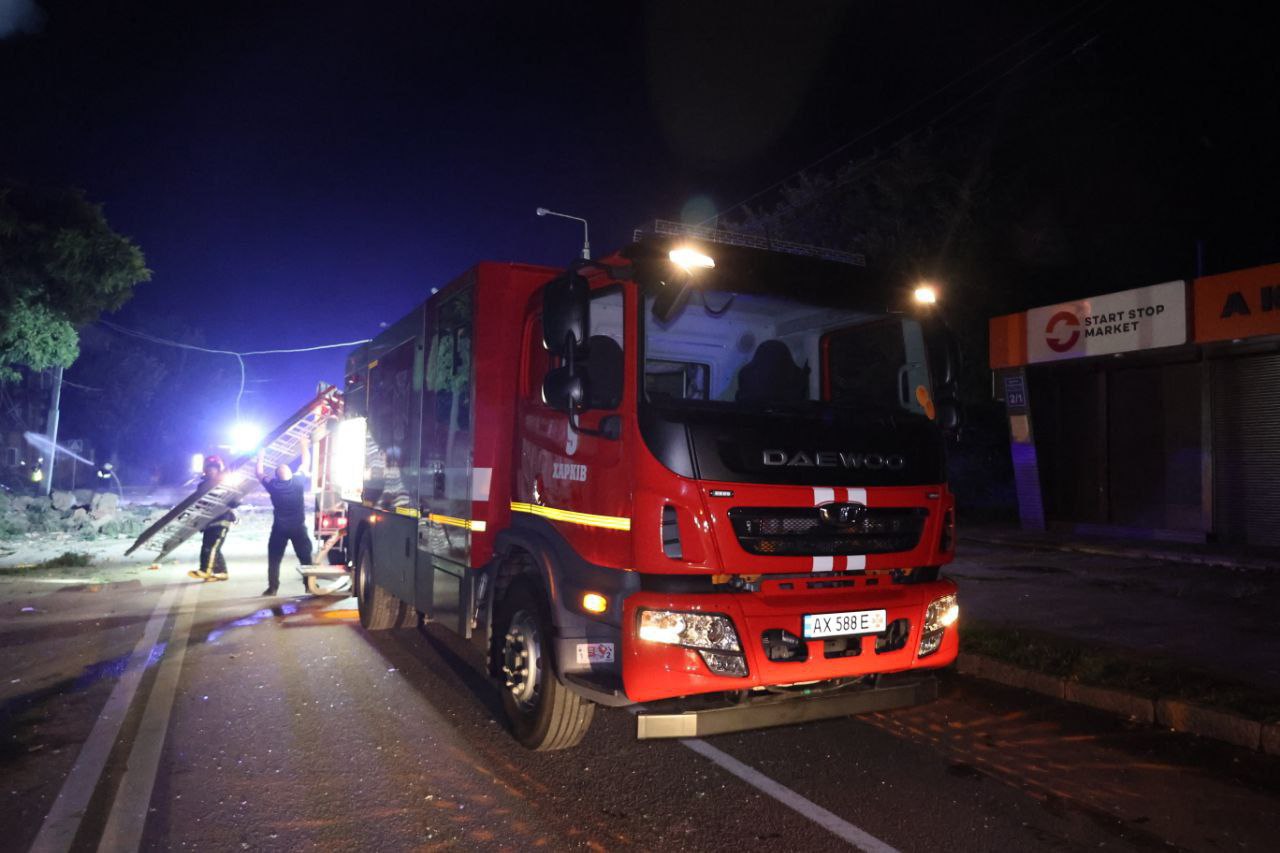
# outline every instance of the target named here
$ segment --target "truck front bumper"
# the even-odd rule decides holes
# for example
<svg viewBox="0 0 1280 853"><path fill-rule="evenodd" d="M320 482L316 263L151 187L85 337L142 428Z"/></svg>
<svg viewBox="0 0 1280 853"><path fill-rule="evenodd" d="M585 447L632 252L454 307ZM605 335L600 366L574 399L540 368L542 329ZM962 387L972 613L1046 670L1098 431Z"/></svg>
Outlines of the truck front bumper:
<svg viewBox="0 0 1280 853"><path fill-rule="evenodd" d="M901 586L884 580L871 586L868 578L847 576L828 579L821 576L787 581L765 579L762 591L708 595L643 592L628 596L624 606L622 633L622 675L627 698L641 703L706 693L737 691L942 668L954 662L958 652L958 626L948 627L937 649L921 655L922 623L929 602L957 590L950 579ZM663 644L639 639L636 614L643 609L717 613L729 619L735 627L747 671L742 677L712 672L698 650L684 646ZM867 634L851 638L843 651L820 639L803 640L807 652L802 660L778 660L768 654L763 641L766 632L785 631L798 638L803 635L803 615L881 609L885 610L887 623L907 626L893 644L886 644L884 635Z"/></svg>
<svg viewBox="0 0 1280 853"><path fill-rule="evenodd" d="M937 697L937 680L929 675L882 676L874 686L856 685L825 693L768 694L726 706L665 713L660 709L647 708L637 714L637 739L682 738L702 737L768 727L794 724L911 706L931 701Z"/></svg>

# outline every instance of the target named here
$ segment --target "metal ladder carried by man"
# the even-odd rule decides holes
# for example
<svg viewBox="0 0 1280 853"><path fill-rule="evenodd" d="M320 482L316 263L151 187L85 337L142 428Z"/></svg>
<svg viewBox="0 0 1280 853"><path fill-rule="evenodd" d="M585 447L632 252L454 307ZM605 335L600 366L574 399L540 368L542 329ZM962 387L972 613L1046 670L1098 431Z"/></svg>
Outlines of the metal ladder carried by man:
<svg viewBox="0 0 1280 853"><path fill-rule="evenodd" d="M260 485L255 472L260 450L265 470L271 470L281 464L288 464L302 453L303 446L326 421L341 409L341 392L333 386L324 386L312 400L267 434L258 447L234 460L215 484L206 490L198 489L144 531L126 551L127 556L143 546L158 552L155 558L157 562L249 494Z"/></svg>

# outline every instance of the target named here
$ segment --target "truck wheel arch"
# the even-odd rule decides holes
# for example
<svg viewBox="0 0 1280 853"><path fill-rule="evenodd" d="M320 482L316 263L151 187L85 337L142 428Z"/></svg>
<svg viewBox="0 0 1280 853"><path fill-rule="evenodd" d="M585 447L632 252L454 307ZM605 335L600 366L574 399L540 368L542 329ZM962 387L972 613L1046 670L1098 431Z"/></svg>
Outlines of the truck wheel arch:
<svg viewBox="0 0 1280 853"><path fill-rule="evenodd" d="M347 547L348 565L354 568L363 541L369 530L369 525L367 521L362 520L355 529L354 535L350 536L348 543L344 543Z"/></svg>
<svg viewBox="0 0 1280 853"><path fill-rule="evenodd" d="M559 597L554 568L554 558L550 544L543 537L532 531L516 531L508 529L501 532L495 542L494 602L499 601L514 580L519 576L531 575L538 581L550 607L554 625L559 627L562 621L559 617L562 607Z"/></svg>

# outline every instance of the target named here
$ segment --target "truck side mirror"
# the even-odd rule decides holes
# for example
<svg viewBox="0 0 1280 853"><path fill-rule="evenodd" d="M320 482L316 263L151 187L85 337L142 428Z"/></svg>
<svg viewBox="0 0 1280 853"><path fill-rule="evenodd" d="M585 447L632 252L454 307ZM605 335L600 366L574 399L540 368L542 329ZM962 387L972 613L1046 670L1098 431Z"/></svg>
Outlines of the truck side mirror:
<svg viewBox="0 0 1280 853"><path fill-rule="evenodd" d="M582 409L583 403L587 398L587 380L580 370L575 369L576 365L566 364L549 370L544 379L542 387L542 399L545 404L556 410L569 413L571 416Z"/></svg>
<svg viewBox="0 0 1280 853"><path fill-rule="evenodd" d="M963 413L959 400L959 386L962 363L962 354L958 340L953 331L937 316L925 324L925 328L931 375L933 379L937 424L946 436L954 438L958 435L963 425Z"/></svg>
<svg viewBox="0 0 1280 853"><path fill-rule="evenodd" d="M938 401L936 405L937 422L943 433L949 436L956 436L961 429L963 420L962 413L958 400L953 397L949 397Z"/></svg>
<svg viewBox="0 0 1280 853"><path fill-rule="evenodd" d="M570 349L580 346L586 341L589 334L589 288L586 279L573 270L568 270L563 276L548 283L543 290L543 347L551 354L568 359Z"/></svg>
<svg viewBox="0 0 1280 853"><path fill-rule="evenodd" d="M939 321L926 327L930 365L934 385L937 390L953 389L958 384L961 365L961 353L958 341L951 329Z"/></svg>

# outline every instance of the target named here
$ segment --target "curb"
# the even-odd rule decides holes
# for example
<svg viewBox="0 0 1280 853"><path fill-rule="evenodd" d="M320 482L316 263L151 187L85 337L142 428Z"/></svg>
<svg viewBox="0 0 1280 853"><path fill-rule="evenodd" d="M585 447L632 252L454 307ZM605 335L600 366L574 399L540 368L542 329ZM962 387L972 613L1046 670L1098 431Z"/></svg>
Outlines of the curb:
<svg viewBox="0 0 1280 853"><path fill-rule="evenodd" d="M1238 714L1198 705L1180 698L1164 697L1155 699L1119 689L1084 684L1065 678L1044 674L980 654L960 653L955 667L960 674L1034 692L1150 725L1159 725L1178 732L1216 740L1280 758L1280 723L1264 723Z"/></svg>
<svg viewBox="0 0 1280 853"><path fill-rule="evenodd" d="M1253 571L1280 571L1280 562L1257 558L1158 550L1154 549L1113 547L1102 545L1032 540L996 535L986 535L966 532L960 536L960 540L984 544L1024 548L1035 550L1053 550L1093 555L1199 565Z"/></svg>

